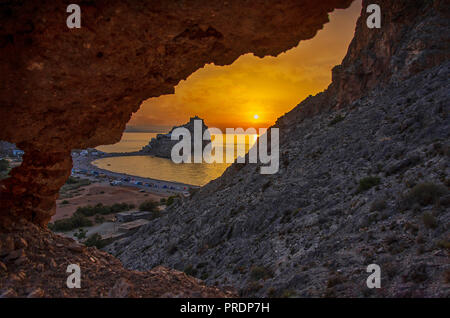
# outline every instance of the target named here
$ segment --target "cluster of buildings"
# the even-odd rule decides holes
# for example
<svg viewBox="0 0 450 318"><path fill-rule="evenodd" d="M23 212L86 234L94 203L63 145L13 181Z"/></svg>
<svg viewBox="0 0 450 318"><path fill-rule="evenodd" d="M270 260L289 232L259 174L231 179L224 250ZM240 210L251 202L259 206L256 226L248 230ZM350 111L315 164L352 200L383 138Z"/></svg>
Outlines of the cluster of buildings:
<svg viewBox="0 0 450 318"><path fill-rule="evenodd" d="M15 144L4 141L0 141L0 158L3 157L9 157L20 158L23 156L24 152L24 151L17 148Z"/></svg>
<svg viewBox="0 0 450 318"><path fill-rule="evenodd" d="M77 150L72 151L72 156L75 157L79 156L83 157L90 156L99 156L104 154L104 153L96 149L92 148L87 148L89 149Z"/></svg>
<svg viewBox="0 0 450 318"><path fill-rule="evenodd" d="M102 241L109 244L115 241L129 236L136 232L139 228L149 223L152 218L152 213L145 211L127 211L127 212L116 213L115 227L115 231L111 233L103 234L102 237Z"/></svg>

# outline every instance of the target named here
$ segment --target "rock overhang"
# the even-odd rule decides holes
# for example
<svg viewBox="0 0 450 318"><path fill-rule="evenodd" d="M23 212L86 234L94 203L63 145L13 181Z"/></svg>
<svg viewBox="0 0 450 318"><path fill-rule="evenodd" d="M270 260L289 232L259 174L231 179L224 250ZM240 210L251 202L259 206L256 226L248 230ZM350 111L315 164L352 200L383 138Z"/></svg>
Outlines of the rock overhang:
<svg viewBox="0 0 450 318"><path fill-rule="evenodd" d="M328 13L337 8L347 8L354 0L324 0L318 5L315 0L244 1L238 0L221 1L201 0L193 2L153 1L142 3L134 1L110 1L80 2L81 14L81 28L69 29L66 24L68 15L66 1L29 1L5 4L1 7L2 28L0 32L0 69L4 83L0 88L0 117L2 121L0 139L15 143L25 151L23 164L11 172L11 177L1 183L0 215L22 216L44 226L53 214L58 190L69 176L71 165L70 150L114 143L119 140L133 112L137 111L143 100L174 92L175 85L206 64L228 65L245 53L253 53L258 56L276 55L297 45L299 41L312 38L328 21Z"/></svg>

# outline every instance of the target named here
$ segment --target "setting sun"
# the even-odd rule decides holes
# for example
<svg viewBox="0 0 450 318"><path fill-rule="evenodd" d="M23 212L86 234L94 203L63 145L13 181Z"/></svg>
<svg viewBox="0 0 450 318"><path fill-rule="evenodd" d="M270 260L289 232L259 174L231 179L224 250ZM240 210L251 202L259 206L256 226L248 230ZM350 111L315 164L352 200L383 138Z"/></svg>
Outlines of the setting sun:
<svg viewBox="0 0 450 318"><path fill-rule="evenodd" d="M258 119L259 117L259 115L255 114L253 117L254 119Z"/></svg>

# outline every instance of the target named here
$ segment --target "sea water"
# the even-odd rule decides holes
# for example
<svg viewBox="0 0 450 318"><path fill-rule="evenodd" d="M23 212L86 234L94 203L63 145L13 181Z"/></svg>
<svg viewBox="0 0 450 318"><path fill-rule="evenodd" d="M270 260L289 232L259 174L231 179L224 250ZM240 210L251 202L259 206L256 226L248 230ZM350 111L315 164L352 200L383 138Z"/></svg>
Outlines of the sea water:
<svg viewBox="0 0 450 318"><path fill-rule="evenodd" d="M161 180L177 182L201 186L222 175L230 163L215 163L211 164L203 163L191 163L175 164L170 159L160 158L152 156L142 155L144 156L126 156L112 157L95 160L92 164L100 168L114 172ZM99 146L97 149L104 152L112 153L131 152L138 151L143 147L148 144L152 137L156 137L157 133L125 132L118 143L111 145ZM225 144L224 153L228 148L235 149L236 154L238 149L245 149L246 151L255 143L257 136L252 134L244 143L238 142L238 138L234 138L234 142ZM225 135L222 139L226 140Z"/></svg>

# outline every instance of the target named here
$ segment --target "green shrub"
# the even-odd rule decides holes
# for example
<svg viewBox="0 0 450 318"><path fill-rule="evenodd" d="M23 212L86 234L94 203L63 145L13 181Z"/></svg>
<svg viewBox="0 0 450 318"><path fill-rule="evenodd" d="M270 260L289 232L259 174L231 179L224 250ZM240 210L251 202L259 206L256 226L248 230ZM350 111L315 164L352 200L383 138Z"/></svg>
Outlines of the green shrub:
<svg viewBox="0 0 450 318"><path fill-rule="evenodd" d="M150 211L148 212L158 211L158 204L156 201L152 200L148 200L140 204L139 209L141 211Z"/></svg>
<svg viewBox="0 0 450 318"><path fill-rule="evenodd" d="M272 278L273 276L273 272L269 269L266 268L262 266L253 266L251 269L250 274L250 278L255 281L257 280L264 279Z"/></svg>
<svg viewBox="0 0 450 318"><path fill-rule="evenodd" d="M80 179L80 178L75 177L71 176L70 175L66 182L66 184L74 184L79 183Z"/></svg>
<svg viewBox="0 0 450 318"><path fill-rule="evenodd" d="M346 118L344 117L343 116L339 114L340 115L337 115L333 120L332 119L328 125L329 126L333 126L338 123L344 120Z"/></svg>
<svg viewBox="0 0 450 318"><path fill-rule="evenodd" d="M92 222L83 215L75 213L72 217L60 220L55 221L53 224L48 224L49 229L56 232L65 232L82 227L93 226Z"/></svg>
<svg viewBox="0 0 450 318"><path fill-rule="evenodd" d="M190 265L188 265L184 268L183 272L187 274L188 275L193 276L197 275L198 271L196 268L195 269L191 263Z"/></svg>
<svg viewBox="0 0 450 318"><path fill-rule="evenodd" d="M273 287L269 287L271 288L267 289L267 297L270 298L276 298L278 294L277 290Z"/></svg>
<svg viewBox="0 0 450 318"><path fill-rule="evenodd" d="M116 213L121 212L128 211L134 208L135 208L135 206L134 204L120 203L115 203L117 204L113 204L110 209L111 211L111 213Z"/></svg>
<svg viewBox="0 0 450 318"><path fill-rule="evenodd" d="M249 282L248 285L241 289L239 292L240 297L250 297L252 296L256 293L260 291L263 287L264 286L260 283L256 281L251 281L253 282Z"/></svg>
<svg viewBox="0 0 450 318"><path fill-rule="evenodd" d="M71 203L67 200L63 200L61 203L61 204L65 205Z"/></svg>
<svg viewBox="0 0 450 318"><path fill-rule="evenodd" d="M60 190L60 194L63 195L68 192L71 191L73 191L78 189L81 187L89 185L92 182L88 179L84 179L70 176L64 185L62 186Z"/></svg>
<svg viewBox="0 0 450 318"><path fill-rule="evenodd" d="M175 244L171 244L168 248L168 254L171 255L175 254L178 250L178 248Z"/></svg>
<svg viewBox="0 0 450 318"><path fill-rule="evenodd" d="M101 203L99 203L94 206L90 206L90 205L77 208L76 212L74 213L79 214L86 216L103 215L104 215L126 211L128 211L136 207L132 204L122 203L118 203L114 204L111 206L106 206Z"/></svg>
<svg viewBox="0 0 450 318"><path fill-rule="evenodd" d="M271 186L272 182L273 181L269 180L264 184L263 183L262 190L263 192L268 188Z"/></svg>
<svg viewBox="0 0 450 318"><path fill-rule="evenodd" d="M1 159L0 162L0 172L4 172L8 171L9 167L9 162L7 160L3 159Z"/></svg>
<svg viewBox="0 0 450 318"><path fill-rule="evenodd" d="M420 204L421 206L425 206L436 203L440 198L448 193L448 189L444 186L431 183L422 183L415 186L405 195L401 198L400 203L400 209L405 210L411 208L415 204Z"/></svg>
<svg viewBox="0 0 450 318"><path fill-rule="evenodd" d="M343 283L344 281L341 275L337 274L333 274L335 275L330 276L327 282L327 288L331 288L335 286Z"/></svg>
<svg viewBox="0 0 450 318"><path fill-rule="evenodd" d="M73 235L76 237L80 240L84 239L85 237L86 239L86 235L87 231L81 228Z"/></svg>
<svg viewBox="0 0 450 318"><path fill-rule="evenodd" d="M206 272L202 273L202 274L200 278L202 280L206 280L209 276L210 275Z"/></svg>
<svg viewBox="0 0 450 318"><path fill-rule="evenodd" d="M283 214L282 218L280 219L280 223L283 224L290 222L292 218L292 216L294 213L294 212L290 210L286 210Z"/></svg>
<svg viewBox="0 0 450 318"><path fill-rule="evenodd" d="M381 198L380 199L376 199L376 200L372 202L370 209L371 212L378 211L383 211L387 206L386 200Z"/></svg>
<svg viewBox="0 0 450 318"><path fill-rule="evenodd" d="M436 219L432 214L428 213L424 213L422 216L423 224L424 222L425 227L433 229L437 227L437 223Z"/></svg>
<svg viewBox="0 0 450 318"><path fill-rule="evenodd" d="M379 177L373 176L370 176L360 179L359 184L357 191L359 193L366 191L370 189L375 186L379 185L381 183L381 179Z"/></svg>
<svg viewBox="0 0 450 318"><path fill-rule="evenodd" d="M85 216L93 216L96 214L107 214L110 212L110 208L105 206L104 207L102 203L98 203L97 205L93 206L87 205L89 206L78 207L75 213L78 214Z"/></svg>
<svg viewBox="0 0 450 318"><path fill-rule="evenodd" d="M178 196L172 196L168 197L168 198L166 202L167 207L168 206L172 205L177 197Z"/></svg>
<svg viewBox="0 0 450 318"><path fill-rule="evenodd" d="M296 295L295 291L291 290L286 290L281 294L281 298L291 298L295 296Z"/></svg>
<svg viewBox="0 0 450 318"><path fill-rule="evenodd" d="M89 247L95 247L99 249L104 248L102 247L106 246L105 242L102 242L102 238L100 234L96 233L92 235L84 242L84 244Z"/></svg>
<svg viewBox="0 0 450 318"><path fill-rule="evenodd" d="M95 222L98 224L100 224L104 222L105 220L105 218L103 216L97 215L95 217Z"/></svg>
<svg viewBox="0 0 450 318"><path fill-rule="evenodd" d="M441 240L437 242L437 246L440 248L445 249L450 249L450 242L446 240Z"/></svg>

